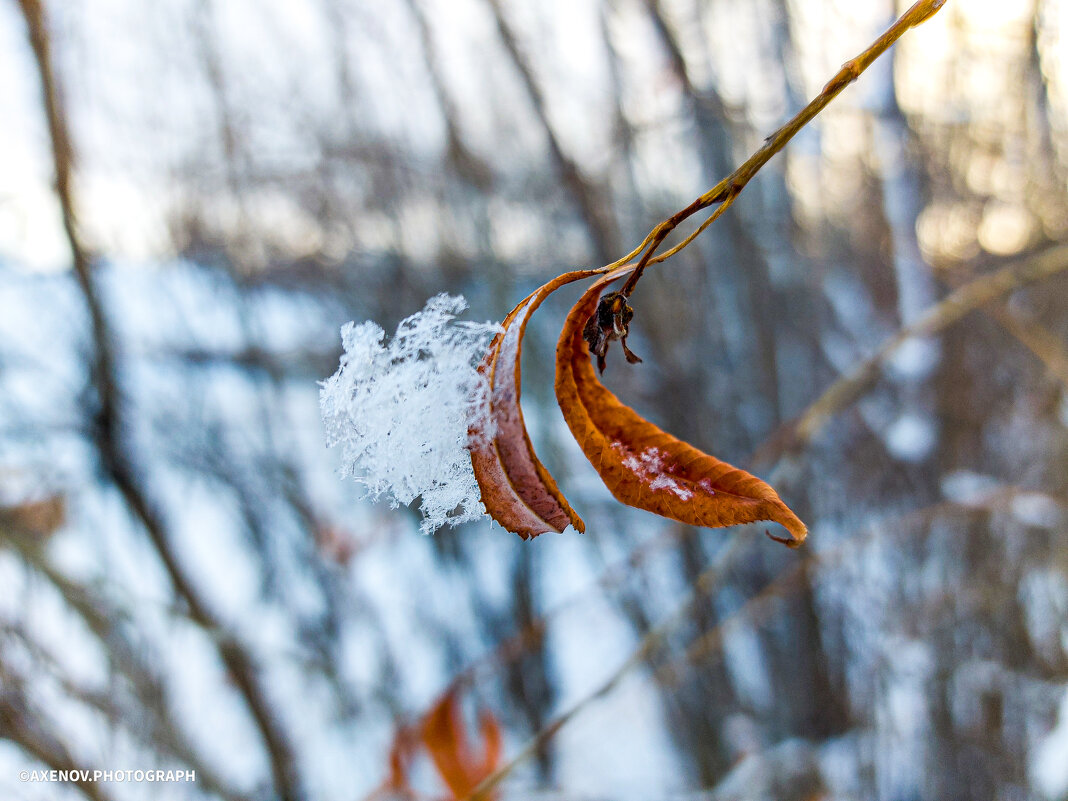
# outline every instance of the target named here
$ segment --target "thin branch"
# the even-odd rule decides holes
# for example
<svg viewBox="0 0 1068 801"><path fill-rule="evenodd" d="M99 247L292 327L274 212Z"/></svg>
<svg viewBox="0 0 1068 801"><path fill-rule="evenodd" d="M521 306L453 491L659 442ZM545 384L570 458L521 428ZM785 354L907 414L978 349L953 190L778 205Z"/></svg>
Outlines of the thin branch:
<svg viewBox="0 0 1068 801"><path fill-rule="evenodd" d="M109 663L124 675L146 711L147 722L132 719L111 697L93 698L87 690L76 694L86 703L94 705L115 722L127 728L135 738L180 760L197 772L199 785L223 798L238 801L246 797L231 786L203 761L185 732L172 715L163 679L146 660L140 647L134 647L123 631L123 623L130 617L126 611L85 586L68 578L46 559L41 535L0 511L0 539L18 552L28 566L47 581L108 651Z"/></svg>
<svg viewBox="0 0 1068 801"><path fill-rule="evenodd" d="M36 60L52 148L57 193L74 268L92 322L93 346L92 379L98 395L99 406L96 417L95 438L102 464L136 518L140 520L165 568L177 594L188 606L191 619L209 630L221 630L220 621L201 596L172 549L163 516L142 490L132 458L125 450L121 435L121 403L117 387L112 335L92 276L91 258L79 235L72 191L73 151L57 82L54 75L45 13L41 0L18 0L28 28L29 39ZM303 797L295 753L268 700L251 657L239 642L232 636L216 641L221 659L246 703L267 751L277 792L286 801L297 801Z"/></svg>
<svg viewBox="0 0 1068 801"><path fill-rule="evenodd" d="M620 292L629 297L646 266L669 258L690 243L729 207L752 177L808 123L909 29L923 22L939 10L946 0L919 0L865 51L844 65L818 96L791 120L767 140L764 146L726 178L688 206L655 227L641 244L630 253L602 269L607 272L630 261L642 252L636 268ZM631 655L598 687L545 726L511 759L483 781L469 797L467 801L486 801L519 764L539 752L558 731L588 706L611 692L633 668L643 663L666 639L720 577L727 563L745 540L735 536L715 564L699 576L683 604L665 621L650 631ZM654 261L655 252L667 235L692 214L717 203L721 206L692 234L681 243ZM1018 271L1013 277L1031 276L1034 272Z"/></svg>
<svg viewBox="0 0 1068 801"><path fill-rule="evenodd" d="M658 683L674 684L683 667L692 667L720 650L728 634L743 624L758 625L781 608L771 602L780 597L816 566L827 567L840 564L855 554L855 550L874 541L907 536L913 525L931 521L941 514L980 512L990 514L1006 508L1016 497L1033 492L1011 484L1000 488L973 504L952 500L941 501L872 524L866 533L852 535L819 552L806 551L803 558L786 567L735 610L724 618L714 627L702 633L676 658L659 668L653 675ZM1064 501L1052 495L1040 493L1043 499L1063 509Z"/></svg>
<svg viewBox="0 0 1068 801"><path fill-rule="evenodd" d="M501 0L486 0L491 8L501 40L520 76L536 115L547 137L552 159L566 188L578 206L594 244L598 260L613 252L616 238L613 225L603 210L603 204L594 185L584 177L577 164L566 154L550 121L543 94L536 80L531 67L521 50L501 7Z"/></svg>
<svg viewBox="0 0 1068 801"><path fill-rule="evenodd" d="M1027 348L1040 360L1050 375L1058 380L1068 392L1068 352L1063 341L1041 325L1019 318L1002 304L990 308L986 310L998 323Z"/></svg>
<svg viewBox="0 0 1068 801"><path fill-rule="evenodd" d="M881 373L881 368L899 347L911 339L933 336L961 319L967 314L1026 285L1046 279L1068 269L1068 246L1059 246L1029 259L975 279L957 289L887 341L871 356L856 366L850 374L837 380L792 423L755 457L753 461L767 461L784 453L795 452L810 442L836 413L854 402L875 383Z"/></svg>
<svg viewBox="0 0 1068 801"><path fill-rule="evenodd" d="M522 763L539 752L565 725L595 702L611 693L632 669L644 663L648 657L660 648L675 629L689 618L694 608L711 589L716 586L735 557L750 540L736 535L719 553L715 562L695 581L683 603L665 620L648 632L628 658L598 687L555 718L537 733L516 755L486 778L465 801L488 801L493 795L496 788Z"/></svg>
<svg viewBox="0 0 1068 801"><path fill-rule="evenodd" d="M782 127L768 138L763 146L733 172L689 205L656 226L639 246L625 256L603 269L607 272L632 260L641 253L637 266L620 291L625 297L629 297L648 264L654 263L653 256L666 237L682 222L693 214L714 204L732 202L757 172L844 89L855 80L883 53L907 31L927 20L944 5L945 0L919 0L869 47L855 58L845 63L839 71L826 85L817 97ZM687 244L709 224L709 220L679 247L673 249L664 258L675 253Z"/></svg>
<svg viewBox="0 0 1068 801"><path fill-rule="evenodd" d="M8 671L0 662L0 687L4 688L0 696L0 738L15 744L25 753L53 770L61 771L80 776L79 771L86 770L86 766L75 761L68 744L43 726L44 717L31 703L23 688L23 678ZM76 777L70 784L90 801L109 801L112 797L99 783Z"/></svg>

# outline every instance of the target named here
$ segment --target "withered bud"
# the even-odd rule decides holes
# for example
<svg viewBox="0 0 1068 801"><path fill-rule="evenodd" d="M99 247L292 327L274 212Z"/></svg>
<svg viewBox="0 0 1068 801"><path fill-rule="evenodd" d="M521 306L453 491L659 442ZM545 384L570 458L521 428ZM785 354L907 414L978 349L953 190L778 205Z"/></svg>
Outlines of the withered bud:
<svg viewBox="0 0 1068 801"><path fill-rule="evenodd" d="M600 299L596 311L587 322L583 330L583 337L587 343L592 354L597 357L598 370L603 373L606 366L606 357L611 341L618 339L623 349L625 357L629 363L637 363L643 361L627 347L626 341L629 331L629 325L634 315L633 309L627 302L627 297L620 292L612 292L605 295Z"/></svg>

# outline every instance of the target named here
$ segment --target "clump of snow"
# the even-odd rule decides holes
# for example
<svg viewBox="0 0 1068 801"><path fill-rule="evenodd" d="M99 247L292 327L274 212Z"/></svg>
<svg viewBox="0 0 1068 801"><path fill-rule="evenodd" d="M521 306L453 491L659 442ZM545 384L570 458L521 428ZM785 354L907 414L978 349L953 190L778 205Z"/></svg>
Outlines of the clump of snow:
<svg viewBox="0 0 1068 801"><path fill-rule="evenodd" d="M655 477L649 485L650 489L667 489L682 500L690 500L693 496L693 492L680 485L676 480L665 474L660 474Z"/></svg>
<svg viewBox="0 0 1068 801"><path fill-rule="evenodd" d="M493 335L501 329L494 323L457 322L455 318L468 307L464 298L441 294L429 300L423 310L403 320L391 340L375 322L348 323L341 330L344 349L337 372L321 384L320 403L328 445L341 447L343 463L342 473L365 485L372 500L386 495L394 507L420 499L421 530L428 534L446 524L454 525L477 518L484 512L467 448L469 425L485 413L488 383L475 369Z"/></svg>
<svg viewBox="0 0 1068 801"><path fill-rule="evenodd" d="M654 490L665 489L671 492L684 501L690 500L695 495L693 491L683 486L673 477L668 474L664 465L664 456L659 449L652 447L643 450L639 456L628 451L617 442L614 446L617 450L627 453L622 460L623 465L638 475L650 480L649 488Z"/></svg>

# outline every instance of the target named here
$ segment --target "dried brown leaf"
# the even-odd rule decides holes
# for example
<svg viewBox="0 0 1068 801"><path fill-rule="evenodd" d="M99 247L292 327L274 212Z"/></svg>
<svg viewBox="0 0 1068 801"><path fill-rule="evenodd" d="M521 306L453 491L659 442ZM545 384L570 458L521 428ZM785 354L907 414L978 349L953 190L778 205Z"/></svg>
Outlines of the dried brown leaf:
<svg viewBox="0 0 1068 801"><path fill-rule="evenodd" d="M555 481L538 459L526 429L520 404L521 385L520 362L523 335L531 315L549 294L561 286L597 274L592 269L566 273L545 284L518 304L503 321L503 331L494 338L479 369L489 380L488 413L471 429L469 446L474 471L487 512L501 525L525 539L550 531L562 532L569 524L584 532L584 523L564 498Z"/></svg>
<svg viewBox="0 0 1068 801"><path fill-rule="evenodd" d="M623 503L695 526L720 527L766 520L777 522L789 531L791 539L774 538L794 548L804 541L808 530L767 483L668 434L626 406L597 380L582 329L597 311L603 287L632 272L629 265L602 277L584 293L568 315L557 347L555 388L557 399L567 423L583 451L613 495Z"/></svg>

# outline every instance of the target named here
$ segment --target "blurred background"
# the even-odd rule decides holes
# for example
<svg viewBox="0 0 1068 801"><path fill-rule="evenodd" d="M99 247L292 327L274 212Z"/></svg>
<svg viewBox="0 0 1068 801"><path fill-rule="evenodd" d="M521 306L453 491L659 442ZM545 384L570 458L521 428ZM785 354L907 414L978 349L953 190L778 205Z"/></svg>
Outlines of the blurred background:
<svg viewBox="0 0 1068 801"><path fill-rule="evenodd" d="M504 764L561 712L584 705L498 788L500 799L1067 799L1068 788L1068 271L996 296L934 336L907 339L804 437L789 422L956 287L1022 264L1068 265L1068 0L954 0L882 58L760 172L731 209L687 250L650 270L634 296L633 367L613 351L605 381L630 404L673 434L768 479L811 528L808 545L792 552L764 538L764 526L695 531L613 502L570 437L552 398L552 353L574 286L535 315L526 345L525 408L537 449L589 526L586 535L546 535L526 544L487 520L422 537L415 512L367 502L324 445L316 382L336 370L343 322L373 318L388 331L441 290L467 296L472 321L499 320L528 291L561 272L622 257L657 223L727 175L907 7L884 0L164 0L0 0L0 797L15 799L261 799L359 801L389 781L391 743L452 687L478 750L478 709L500 721ZM196 783L22 784L22 768L195 769ZM417 798L443 798L446 789L424 755L408 777Z"/></svg>

